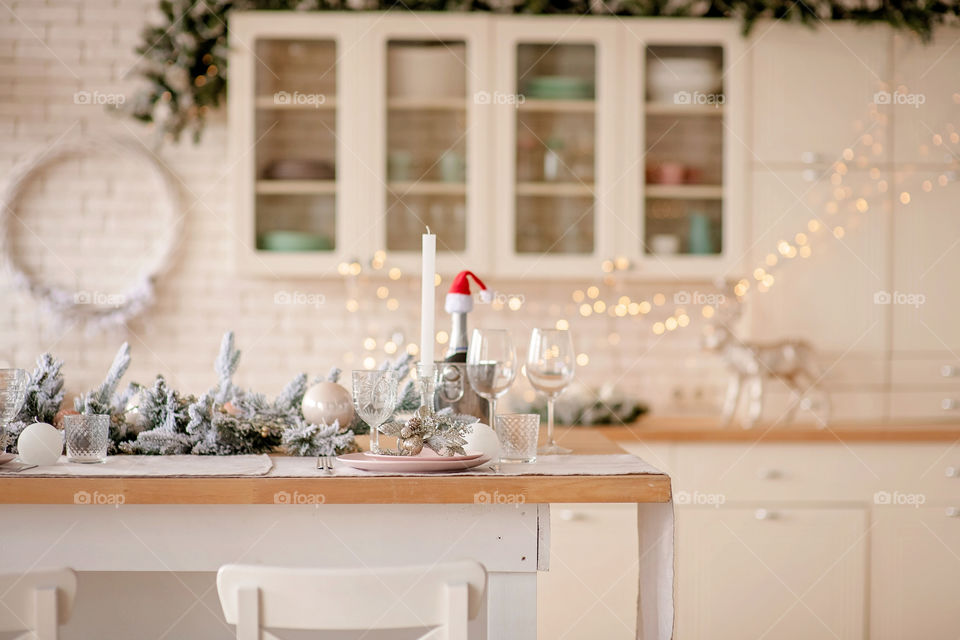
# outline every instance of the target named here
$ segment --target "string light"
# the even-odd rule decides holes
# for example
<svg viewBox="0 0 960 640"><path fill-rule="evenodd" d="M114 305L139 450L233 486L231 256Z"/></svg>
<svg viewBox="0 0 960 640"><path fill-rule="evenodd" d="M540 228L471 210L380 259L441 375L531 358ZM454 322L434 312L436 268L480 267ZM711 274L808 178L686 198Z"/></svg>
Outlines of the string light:
<svg viewBox="0 0 960 640"><path fill-rule="evenodd" d="M372 337L366 337L363 342L364 349L368 350L372 350L376 348L376 340Z"/></svg>
<svg viewBox="0 0 960 640"><path fill-rule="evenodd" d="M388 276L390 279L395 281L400 279L402 277L402 273L400 269L396 267L392 267L388 272Z"/></svg>
<svg viewBox="0 0 960 640"><path fill-rule="evenodd" d="M599 294L599 288L595 286L590 286L587 290L587 295L590 299L594 299L598 298Z"/></svg>
<svg viewBox="0 0 960 640"><path fill-rule="evenodd" d="M559 330L569 330L569 322L565 319L560 319L555 323L555 328Z"/></svg>

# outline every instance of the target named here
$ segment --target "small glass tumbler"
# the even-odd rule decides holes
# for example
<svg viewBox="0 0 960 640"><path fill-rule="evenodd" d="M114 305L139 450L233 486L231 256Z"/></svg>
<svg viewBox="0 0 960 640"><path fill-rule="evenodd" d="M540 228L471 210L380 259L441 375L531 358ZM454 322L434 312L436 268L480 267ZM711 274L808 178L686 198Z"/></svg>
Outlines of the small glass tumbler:
<svg viewBox="0 0 960 640"><path fill-rule="evenodd" d="M79 415L68 415L64 417L64 423L67 457L68 462L91 464L106 462L109 439L110 415L81 414Z"/></svg>
<svg viewBox="0 0 960 640"><path fill-rule="evenodd" d="M501 452L500 462L508 462L533 463L536 459L540 418L539 414L502 414L496 416L496 432L500 442Z"/></svg>

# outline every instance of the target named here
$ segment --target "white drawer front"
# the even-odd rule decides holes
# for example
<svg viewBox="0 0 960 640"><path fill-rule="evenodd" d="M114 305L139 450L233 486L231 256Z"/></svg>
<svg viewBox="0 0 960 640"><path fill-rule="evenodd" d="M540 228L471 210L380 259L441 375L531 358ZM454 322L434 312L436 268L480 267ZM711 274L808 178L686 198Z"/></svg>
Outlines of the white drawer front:
<svg viewBox="0 0 960 640"><path fill-rule="evenodd" d="M920 388L929 389L931 385L941 386L946 389L955 389L960 391L960 361L953 358L945 357L941 358L895 359L891 363L891 381L895 388Z"/></svg>
<svg viewBox="0 0 960 640"><path fill-rule="evenodd" d="M960 385L955 389L946 389L933 391L901 392L894 392L890 394L890 419L895 420L908 420L913 419L943 421L955 421L960 420Z"/></svg>
<svg viewBox="0 0 960 640"><path fill-rule="evenodd" d="M674 500L689 494L691 503L705 500L704 495L721 494L726 501L827 500L869 500L878 480L852 449L842 444L744 444L722 444L681 446L677 454L677 471L674 477Z"/></svg>

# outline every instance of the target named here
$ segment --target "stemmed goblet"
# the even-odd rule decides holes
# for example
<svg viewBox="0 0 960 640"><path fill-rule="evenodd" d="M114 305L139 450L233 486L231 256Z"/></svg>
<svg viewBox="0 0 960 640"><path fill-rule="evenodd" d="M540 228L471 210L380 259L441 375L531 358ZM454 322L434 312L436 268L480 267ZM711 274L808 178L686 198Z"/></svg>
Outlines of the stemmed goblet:
<svg viewBox="0 0 960 640"><path fill-rule="evenodd" d="M398 381L397 372L390 370L358 370L353 372L353 394L355 406L357 413L370 427L370 450L374 453L382 453L379 443L379 427L391 418L396 408L398 391Z"/></svg>
<svg viewBox="0 0 960 640"><path fill-rule="evenodd" d="M495 426L496 406L497 399L505 394L515 379L517 369L516 354L508 332L504 330L475 329L470 340L467 358L467 374L471 386L477 394L489 401L489 415L491 428Z"/></svg>
<svg viewBox="0 0 960 640"><path fill-rule="evenodd" d="M542 454L570 454L572 450L561 447L556 443L554 433L554 402L574 378L575 361L574 348L568 330L546 329L533 329L525 368L527 377L534 388L545 395L547 399L547 442L537 451Z"/></svg>

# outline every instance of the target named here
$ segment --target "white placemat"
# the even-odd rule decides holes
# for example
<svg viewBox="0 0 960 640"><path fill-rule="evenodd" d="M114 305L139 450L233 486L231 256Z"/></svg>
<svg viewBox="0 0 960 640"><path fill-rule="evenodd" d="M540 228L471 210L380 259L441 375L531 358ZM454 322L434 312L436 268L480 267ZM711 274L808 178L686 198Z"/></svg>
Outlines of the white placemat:
<svg viewBox="0 0 960 640"><path fill-rule="evenodd" d="M109 456L103 464L79 464L67 462L63 455L55 465L37 467L16 472L17 462L0 465L0 476L84 477L205 477L242 476L262 476L268 474L273 465L270 455L209 456L182 455L172 456L145 456L129 455Z"/></svg>
<svg viewBox="0 0 960 640"><path fill-rule="evenodd" d="M607 475L664 474L638 457L628 454L616 455L557 455L539 456L534 463L489 464L457 472L405 473L376 472L356 470L336 460L332 474L316 470L316 458L273 457L273 468L268 475L272 477L320 477L325 476L346 477L419 476L441 476L450 475L465 476L580 475Z"/></svg>

